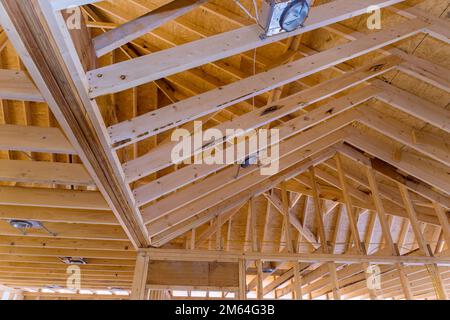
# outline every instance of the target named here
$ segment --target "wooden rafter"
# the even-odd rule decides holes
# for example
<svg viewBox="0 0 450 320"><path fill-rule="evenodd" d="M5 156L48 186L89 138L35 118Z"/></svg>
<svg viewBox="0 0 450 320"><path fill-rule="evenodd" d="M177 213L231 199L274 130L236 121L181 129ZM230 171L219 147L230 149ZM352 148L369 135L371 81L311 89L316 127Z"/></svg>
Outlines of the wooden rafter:
<svg viewBox="0 0 450 320"><path fill-rule="evenodd" d="M378 264L388 264L403 263L406 265L422 265L432 263L442 266L446 266L450 265L450 258L444 255L438 257L420 256L389 256L375 255L369 256L365 255L339 254L327 254L313 253L309 254L295 253L284 253L244 252L234 251L226 252L222 251L198 250L189 251L173 249L146 249L143 251L152 256L152 260L197 261L205 260L207 261L236 262L243 258L247 260L255 260L259 259L269 261L288 261L311 262L325 262L334 261L335 263L354 264L360 264L364 262Z"/></svg>
<svg viewBox="0 0 450 320"><path fill-rule="evenodd" d="M448 255L450 237L448 185L450 120L446 103L450 89L445 50L449 43L449 22L437 17L445 8L432 0L419 1L414 8L399 0L361 2L337 0L314 7L304 28L260 41L260 29L239 10L210 1L167 1L161 6L138 0L120 3L92 0L26 0L26 4L11 0L0 0L0 88L0 283L22 290L25 298L48 298L40 289L50 284L65 286L63 256L85 257L83 285L91 290L117 288L132 292L131 299L179 299L173 290L185 290L191 300L200 289L212 300L211 291L220 291L224 300L234 295L244 300L255 292L257 298L328 299L447 299L450 277ZM181 127L193 133L195 120L202 120L205 129L279 129L280 139L279 173L262 177L259 166L240 168L237 156L234 164L174 164L169 157L175 144L170 138L171 130ZM369 4L381 5L384 11L382 31L367 32L356 23L340 23L365 13ZM377 291L367 287L367 266L379 264L383 290ZM79 5L82 10L82 30L67 30L64 21ZM9 224L14 219L39 221L43 228L22 233ZM219 146L218 140L186 153L186 159ZM182 271L188 283L173 274ZM182 17L197 6L202 9ZM26 295L26 288L39 291Z"/></svg>
<svg viewBox="0 0 450 320"><path fill-rule="evenodd" d="M117 160L106 145L106 141L95 113L96 107L94 102L87 99L87 92L80 81L83 76L79 72L82 68L80 60L74 59L76 52L72 42L72 47L67 50L73 55L64 57L59 50L49 50L49 48L61 48L70 45L65 39L69 33L56 27L58 17L51 7L46 7L36 3L32 5L14 1L1 1L1 21L3 26L8 26L9 37L22 57L40 90L72 143L84 161L86 167L112 208L136 247L143 247L149 242L136 208L133 208L134 202L131 197L131 192L124 184L121 178ZM52 21L55 29L50 31L41 14ZM85 115L86 111L95 117L88 120ZM97 121L96 130L92 127L90 121ZM70 67L74 72L72 77L68 76ZM63 63L66 57L67 66ZM63 18L59 12L59 19Z"/></svg>
<svg viewBox="0 0 450 320"><path fill-rule="evenodd" d="M103 94L116 92L151 81L204 64L211 61L217 60L260 46L282 40L284 38L309 31L362 14L366 14L368 5L376 5L381 8L401 1L389 0L391 1L372 0L368 3L357 3L346 0L339 0L337 4L327 4L314 8L305 27L290 34L281 34L261 41L259 27L255 25L243 28L210 38L201 42L192 43L176 48L173 53L163 52L146 57L141 57L135 61L95 70L87 74L90 80L91 96L95 97ZM160 66L161 70L153 69L151 74L141 66L150 65ZM189 55L196 57L181 65L175 62ZM157 63L161 57L171 57L174 63L170 64L167 59L164 65ZM117 79L114 74L120 74L125 76ZM103 76L98 77L99 73Z"/></svg>
<svg viewBox="0 0 450 320"><path fill-rule="evenodd" d="M183 0L181 1L173 1L152 11L147 14L137 18L120 26L102 34L93 39L94 46L97 56L101 56L139 37L173 19L186 13L207 1L187 0Z"/></svg>

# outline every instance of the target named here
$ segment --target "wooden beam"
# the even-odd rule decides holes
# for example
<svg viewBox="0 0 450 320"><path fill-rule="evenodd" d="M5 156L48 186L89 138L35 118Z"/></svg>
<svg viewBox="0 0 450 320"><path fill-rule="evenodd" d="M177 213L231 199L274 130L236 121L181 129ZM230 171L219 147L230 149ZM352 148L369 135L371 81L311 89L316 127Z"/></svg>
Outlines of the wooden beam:
<svg viewBox="0 0 450 320"><path fill-rule="evenodd" d="M151 239L153 247L159 247L170 242L171 241L191 230L197 228L206 223L210 222L218 216L224 214L229 211L244 205L247 200L251 197L235 197L220 204L212 208L210 208L199 214L193 217L178 224L172 228L168 229L160 234Z"/></svg>
<svg viewBox="0 0 450 320"><path fill-rule="evenodd" d="M173 86L167 84L168 81L177 87L180 87L188 91L188 96L199 94L201 91L198 87L176 75L167 77L167 80L157 80L155 82L159 89L173 102L187 98L185 92L182 93L178 90L174 90ZM137 50L140 55L147 55L164 49L177 46L185 43L180 38L172 36L161 30L150 32L149 35L155 36L163 42L163 46L156 46L148 42L144 42L144 38L137 39L132 42L133 48ZM94 4L94 5L108 16L113 16L121 22L125 23L135 17L113 5L104 2ZM194 25L183 19L177 19L172 22L177 27L179 27L196 37L208 37L210 33L200 27ZM203 83L209 88L217 88L222 82L212 78L203 76L203 71L195 70L191 70L186 73ZM245 73L229 65L222 62L215 62L211 64L220 70L237 79L244 77ZM142 10L152 10L156 8L155 4L145 3L140 4ZM134 58L138 56L127 46L123 46L127 56ZM90 18L96 21L100 19L88 8ZM251 104L243 101L242 106L247 108L247 110L251 110ZM244 53L243 57L250 61L254 58L249 54ZM262 58L257 57L257 62Z"/></svg>
<svg viewBox="0 0 450 320"><path fill-rule="evenodd" d="M45 248L59 249L105 250L122 251L132 251L131 246L129 242L116 240L112 241L108 240L73 239L58 238L44 237L33 237L32 235L22 236L2 235L0 238L0 246L5 247L35 248L47 249ZM74 255L75 251L71 254Z"/></svg>
<svg viewBox="0 0 450 320"><path fill-rule="evenodd" d="M195 41L175 48L159 52L130 61L94 70L88 73L92 98L105 94L117 92L130 88L205 64L209 62L218 60L258 47L310 31L363 14L367 14L367 6L376 5L381 8L403 1L397 0L384 1L380 0L369 0L363 3L346 0L338 0L333 3L329 3L313 8L304 27L290 33L286 33L260 40L261 31L259 26L255 25L224 33L202 40ZM422 21L422 28L426 26ZM148 66L152 66L150 73ZM160 64L162 58L165 62ZM188 61L185 57L191 57ZM179 63L184 59L185 63Z"/></svg>
<svg viewBox="0 0 450 320"><path fill-rule="evenodd" d="M230 184L242 179L249 179L248 176L257 174L260 169L254 166L239 171L239 175L237 178L238 165L233 165L213 176L210 176L205 179L203 184L199 187L188 186L187 188L169 196L165 199L142 209L143 218L146 223L150 222L162 216L180 208L194 201ZM282 142L278 145L280 159L274 159L277 161L282 159L282 165L287 162L291 154L297 152L301 152L302 148L313 143L319 144L321 140L324 144L328 143L322 139L330 135L334 137L338 136L339 129L345 127L353 121L353 116L351 112L339 115L325 123L319 125ZM203 173L203 170L209 170L209 167L225 167L225 165L211 165L204 164L202 165L196 165L191 169L199 173ZM139 189L139 200L143 195L144 189Z"/></svg>
<svg viewBox="0 0 450 320"><path fill-rule="evenodd" d="M302 278L300 274L300 268L298 263L295 263L293 269L294 275L293 280L294 294L294 298L297 300L303 300L302 283Z"/></svg>
<svg viewBox="0 0 450 320"><path fill-rule="evenodd" d="M91 210L109 210L109 207L99 192L91 191L80 191L59 189L41 188L5 187L0 187L0 205L26 206L37 207L60 208L82 209Z"/></svg>
<svg viewBox="0 0 450 320"><path fill-rule="evenodd" d="M262 261L260 260L256 260L257 274L256 279L257 277L257 299L259 300L263 300L264 298L264 289L263 282L264 278Z"/></svg>
<svg viewBox="0 0 450 320"><path fill-rule="evenodd" d="M411 289L411 285L404 267L403 264L397 264L397 267L403 292L406 300L412 300L415 298ZM395 255L400 256L400 252L397 245L395 245Z"/></svg>
<svg viewBox="0 0 450 320"><path fill-rule="evenodd" d="M344 204L345 202L341 190L337 187L330 187L328 184L330 183L328 179L325 179L326 184L318 182L321 190L320 198ZM288 182L289 189L295 192L304 194L313 197L310 180L306 176L301 176ZM373 204L371 199L367 194L363 197L364 193L352 187L351 190L351 195L353 198L353 202L356 207L365 210L375 210L375 206ZM399 205L390 201L383 201L387 211L391 215L402 217L407 217L406 211ZM435 217L429 215L434 213L429 209L422 209L419 218L423 222L434 225L439 225L439 220ZM317 173L318 177L322 178L323 176L318 168ZM336 183L336 178L333 177L332 184Z"/></svg>
<svg viewBox="0 0 450 320"><path fill-rule="evenodd" d="M93 39L95 50L98 57L102 56L141 36L178 17L196 8L208 0L179 0L177 1L172 1L148 13L111 30L100 35Z"/></svg>
<svg viewBox="0 0 450 320"><path fill-rule="evenodd" d="M392 238L391 230L387 220L386 215L383 204L381 200L378 185L375 176L375 174L371 166L366 167L366 171L373 199L377 210L376 210L381 227L382 228L383 236L390 250L393 255L400 256L399 251ZM405 297L408 300L412 300L413 296L407 276L403 267L403 265L399 264L396 266L398 270L400 279Z"/></svg>
<svg viewBox="0 0 450 320"><path fill-rule="evenodd" d="M259 252L255 253L251 252L233 251L186 250L172 249L155 249L143 249L143 251L149 254L153 260L182 261L206 261L229 262L237 262L241 259L252 260L260 260L276 262L293 261L312 263L321 263L332 262L344 264L353 264L370 263L383 265L388 264L403 263L406 265L421 265L433 263L444 267L450 265L450 257L444 254L438 257L420 256L408 255L410 256L398 256L351 254L334 254L312 253L297 253L275 252Z"/></svg>
<svg viewBox="0 0 450 320"><path fill-rule="evenodd" d="M51 236L60 239L74 239L99 240L109 240L126 241L127 237L120 226L108 225L73 224L65 223L43 222L44 226L49 232L44 229L29 229L26 233L28 237L38 238L42 241ZM0 221L0 234L7 236L14 236L19 237L24 236L22 232L14 228L6 221ZM49 234L50 231L54 235Z"/></svg>
<svg viewBox="0 0 450 320"><path fill-rule="evenodd" d="M420 157L406 150L402 151L401 159L395 159L394 155L396 151L394 147L385 143L378 139L368 135L355 128L348 129L349 135L346 139L346 142L374 156L383 160L432 186L436 187L438 189L443 193L450 194L450 180L446 178L448 169L449 168L431 159Z"/></svg>
<svg viewBox="0 0 450 320"><path fill-rule="evenodd" d="M0 219L7 220L15 219L22 220L35 220L44 222L67 223L82 223L89 224L112 225L119 225L112 212L109 211L74 209L67 209L53 208L20 206L0 205Z"/></svg>
<svg viewBox="0 0 450 320"><path fill-rule="evenodd" d="M256 201L256 197L252 197L249 202L250 225L251 231L250 229L251 237L251 250L256 252L260 251L260 244L258 239L257 218Z"/></svg>
<svg viewBox="0 0 450 320"><path fill-rule="evenodd" d="M55 260L54 259L54 263L49 263L36 261L32 262L6 262L4 261L0 262L0 266L1 270L10 270L14 271L15 269L23 272L27 272L31 274L36 273L42 272L57 273L66 273L68 267ZM90 265L80 266L80 269L88 275L99 275L103 274L108 276L115 275L122 275L125 277L132 277L134 269L134 263L129 265L120 266L104 265Z"/></svg>
<svg viewBox="0 0 450 320"><path fill-rule="evenodd" d="M357 227L357 221L355 215L355 210L348 190L348 186L346 181L341 158L338 153L335 158L340 182L345 202L346 210L349 221L351 232L355 246L359 252L362 252L362 244L360 240L360 236Z"/></svg>
<svg viewBox="0 0 450 320"><path fill-rule="evenodd" d="M415 238L417 242L422 253L429 257L433 257L433 254L424 237L420 227L416 212L410 199L408 190L403 184L398 184L399 189L403 198L405 207L408 213L412 228L414 232ZM444 286L443 285L439 269L436 264L430 263L432 264L427 265L427 268L430 273L433 285L435 286L436 294L437 298L441 300L448 300L448 296Z"/></svg>
<svg viewBox="0 0 450 320"><path fill-rule="evenodd" d="M335 156L336 164L341 187L345 201L347 215L349 219L350 228L353 239L357 252L361 253L365 253L366 251L360 239L360 233L359 235L357 220L355 216L355 212L349 192L344 171L341 157L339 153ZM368 286L369 295L372 300L376 300L378 299L376 291L372 288ZM368 275L366 271L369 267L369 264L365 263L363 265L364 270L364 274L368 279Z"/></svg>
<svg viewBox="0 0 450 320"><path fill-rule="evenodd" d="M136 260L136 264L134 273L132 289L130 299L133 300L145 300L146 286L149 266L149 262L150 258L146 253L139 252Z"/></svg>
<svg viewBox="0 0 450 320"><path fill-rule="evenodd" d="M449 219L447 214L443 207L439 203L435 202L434 205L435 210L439 220L441 224L443 235L448 248L450 248L450 226Z"/></svg>
<svg viewBox="0 0 450 320"><path fill-rule="evenodd" d="M309 99L305 91L305 95L299 95L297 99L302 99L300 103L296 102L285 105L275 104L262 110L258 109L229 121L222 123L214 128L221 132L228 142L236 137L239 129L247 132L265 125L271 122L279 119L291 113L303 109L314 102L326 98L322 95L317 99ZM128 162L123 165L127 181L130 182L136 181L143 177L168 167L173 164L171 157L172 152L179 143L178 141L171 141L160 145L147 154L141 157ZM319 118L329 118L354 106L362 103L372 98L377 90L369 87L332 101L311 112ZM197 148L194 135L187 138L190 142L190 148L176 161L181 162L190 159L193 155L198 155L219 145L222 139L212 139L207 143ZM295 129L299 124L303 128L314 123L315 119L308 117L300 117L296 120L292 120L276 128L283 129L280 133L280 139L285 139L300 131L292 128L293 124ZM320 91L311 91L313 97ZM324 87L320 84L317 89ZM234 129L238 130L233 132Z"/></svg>
<svg viewBox="0 0 450 320"><path fill-rule="evenodd" d="M61 261L54 257L30 256L3 255L2 255L0 255L0 263L8 262L21 263L44 264L57 267L61 265ZM89 259L89 266L107 267L111 267L115 269L125 267L129 268L134 266L135 264L133 260L125 260L107 259L109 260L101 259Z"/></svg>
<svg viewBox="0 0 450 320"><path fill-rule="evenodd" d="M309 170L311 180L315 210L315 215L318 227L319 232L319 236L321 243L322 252L325 254L329 254L329 248L325 231L323 220L323 212L321 204L319 197L319 192L315 177L315 170L313 166ZM336 265L332 262L327 262L332 291L334 300L340 300L341 297L336 269Z"/></svg>
<svg viewBox="0 0 450 320"><path fill-rule="evenodd" d="M351 159L366 166L370 164L374 170L391 180L403 184L410 190L433 202L441 203L446 208L450 209L450 199L446 196L434 190L429 186L422 182L411 179L408 178L398 172L397 168L377 158L370 159L368 156L352 147L344 144L339 146L338 147L339 151Z"/></svg>
<svg viewBox="0 0 450 320"><path fill-rule="evenodd" d="M60 280L56 279L52 281L46 280L47 279L41 280L32 280L25 278L16 278L4 278L0 280L4 283L11 286L23 288L42 288L48 286L50 281L52 285L55 285L62 287L67 286L67 280ZM90 280L89 282L85 280L83 283L84 285L83 289L90 290L103 290L108 287L113 287L118 285L117 281L100 281ZM129 290L131 286L127 283L119 284L123 290Z"/></svg>
<svg viewBox="0 0 450 320"><path fill-rule="evenodd" d="M0 26L0 51L1 53L6 46L7 46L8 42L8 38L6 34L2 28Z"/></svg>
<svg viewBox="0 0 450 320"><path fill-rule="evenodd" d="M60 10L72 8L89 4L91 4L102 0L49 0L50 5L52 6L53 10L58 11Z"/></svg>
<svg viewBox="0 0 450 320"><path fill-rule="evenodd" d="M0 127L0 149L13 151L36 152L48 153L69 154L76 154L76 151L58 128L49 128L29 126L25 126L6 124L2 124Z"/></svg>
<svg viewBox="0 0 450 320"><path fill-rule="evenodd" d="M294 276L294 272L293 274L294 269L293 268L288 271L277 277L270 283L266 286L264 288L264 294L267 294L271 292L283 284Z"/></svg>
<svg viewBox="0 0 450 320"><path fill-rule="evenodd" d="M0 160L0 181L8 181L28 183L56 184L67 185L90 186L96 185L88 173L82 164L70 163L42 162L22 160Z"/></svg>
<svg viewBox="0 0 450 320"><path fill-rule="evenodd" d="M384 55L394 55L404 60L398 67L398 70L439 88L450 93L450 78L448 75L448 70L444 67L421 58L407 53L393 46L389 46L379 50ZM352 41L360 38L364 36L364 33L356 31L341 24L335 24L325 27L325 29L345 38Z"/></svg>
<svg viewBox="0 0 450 320"><path fill-rule="evenodd" d="M320 245L314 234L305 226L301 223L292 211L293 210L289 210L290 220L293 227L316 249L320 247ZM282 201L276 195L272 194L265 193L264 195L273 206L275 208L283 215Z"/></svg>
<svg viewBox="0 0 450 320"><path fill-rule="evenodd" d="M111 126L109 131L114 146L122 147L137 140L141 140L183 124L210 113L215 112L268 91L281 85L300 79L348 60L352 57L358 57L390 43L394 43L400 39L405 38L420 31L420 27L409 21L409 25L403 25L396 33L392 30L384 30L379 32L376 38L366 36L352 42L298 60L292 63L280 66L222 87L212 90L192 98L172 104L154 112L142 115L130 121ZM392 57L386 61L394 61L401 62L398 57ZM375 67L371 72L377 72ZM355 85L350 84L347 88ZM276 102L270 105L277 105Z"/></svg>
<svg viewBox="0 0 450 320"><path fill-rule="evenodd" d="M252 196L247 203L247 212L245 224L245 228L243 248L244 251L248 251L252 249L252 222L256 221L252 219Z"/></svg>
<svg viewBox="0 0 450 320"><path fill-rule="evenodd" d="M366 171L372 196L375 206L377 210L376 210L381 227L382 228L383 236L392 254L396 254L396 250L389 225L387 220L386 215L383 204L381 199L377 182L372 168L367 166Z"/></svg>
<svg viewBox="0 0 450 320"><path fill-rule="evenodd" d="M52 111L89 172L135 247L148 245L149 241L138 210L134 205L131 191L122 178L122 173L119 161L116 154L111 151L98 112L97 102L89 100L87 89L85 85L85 67L94 65L96 61L89 61L90 53L89 49L85 49L82 53L83 66L75 46L81 47L86 44L87 29L70 32L65 27L64 18L60 12L55 12L48 2L37 2L29 3L6 0L1 0L0 5L0 20L13 44Z"/></svg>
<svg viewBox="0 0 450 320"><path fill-rule="evenodd" d="M380 194L384 199L383 201L386 208L390 208L388 211L392 210L402 212L403 203L400 194L396 194L397 189L384 183L380 187ZM319 169L317 171L320 178L333 186L340 187L339 179L335 177L334 172L329 174ZM351 180L367 188L370 188L370 186L364 177L348 169L347 168L345 175ZM371 203L370 196L366 195L351 185L349 189L352 196L358 200ZM432 205L425 199L419 195L414 194L414 203L424 207L420 212L424 214L426 209L428 214L432 211L428 208ZM336 165L332 162L328 162L324 165L337 172ZM376 210L376 208L369 205L365 208L371 210ZM371 162L367 160L367 165L371 165ZM343 153L348 159L354 160ZM407 216L406 211L403 216ZM423 214L421 214L421 218L423 218Z"/></svg>
<svg viewBox="0 0 450 320"><path fill-rule="evenodd" d="M227 123L228 126L235 127L237 122L242 123L240 128L255 128L276 119L281 115L293 112L301 108L305 102L312 103L330 96L358 83L379 74L373 66L382 64L385 71L389 70L393 66L387 61L377 60L375 63L359 68L347 76L339 77L321 84L313 88L302 91L301 93L290 98L268 107L269 109L276 106L279 110L263 116L260 110L252 112L245 117L237 119L232 123ZM225 165L190 165L158 179L144 186L139 187L134 192L139 205L143 205L179 188L204 177L209 174L225 167ZM375 92L368 88L332 101L310 112L303 116L289 121L275 128L280 130L280 140L285 139L322 121L330 118L352 107L356 104L372 97ZM167 165L167 157L166 153L170 154L174 144L169 144L153 151L160 150L157 154L153 152L135 162L135 170L131 170L134 164L131 163L129 178L131 180ZM144 171L142 167L148 163L147 167ZM153 161L143 162L144 158ZM221 128L226 130L226 126L222 124ZM232 150L226 147L225 151ZM235 158L236 161L243 160ZM333 112L328 112L333 108Z"/></svg>
<svg viewBox="0 0 450 320"><path fill-rule="evenodd" d="M388 115L370 108L364 108L361 112L361 117L359 118L359 122L401 143L422 153L435 160L440 162L446 166L450 166L450 146L446 143L445 138L439 136L435 134L429 133L423 130L409 126L398 120Z"/></svg>
<svg viewBox="0 0 450 320"><path fill-rule="evenodd" d="M395 87L377 79L372 81L372 84L382 90L376 97L385 103L389 104L403 112L407 113L440 129L450 133L450 115L446 110L426 100L404 90Z"/></svg>
<svg viewBox="0 0 450 320"><path fill-rule="evenodd" d="M78 249L52 248L16 247L12 246L8 247L0 246L0 255L10 255L25 256L36 257L34 256L43 257L56 257L54 258L73 256L78 257L82 257L88 259L104 259L127 260L134 260L137 254L133 251L123 251L101 250Z"/></svg>
<svg viewBox="0 0 450 320"><path fill-rule="evenodd" d="M153 222L148 225L148 231L150 235L155 235L185 220L234 196L239 194L242 190L259 184L268 179L268 177L261 174L259 170L257 170L239 179L232 183L228 184L221 188L219 192L212 193L194 202L180 208L168 214L162 213L154 219L148 219ZM307 157L317 153L334 144L341 140L339 133L335 133L334 136L329 136L326 141L324 140L318 143L313 143L308 150L300 150L285 157L280 160L280 173L295 165ZM235 177L236 172L232 166L230 174ZM217 179L213 175L211 179ZM145 212L153 213L150 210Z"/></svg>
<svg viewBox="0 0 450 320"><path fill-rule="evenodd" d="M285 239L286 246L287 252L293 253L294 251L293 239L291 229L290 216L289 212L290 206L289 195L288 195L285 182L282 182L281 185L282 206L283 218L283 227L285 235L284 239Z"/></svg>
<svg viewBox="0 0 450 320"><path fill-rule="evenodd" d="M149 264L148 275L146 282L147 284L147 289L157 289L188 290L197 291L201 290L208 291L226 291L237 290L239 283L239 267L237 263L198 261L161 261L152 259Z"/></svg>
<svg viewBox="0 0 450 320"><path fill-rule="evenodd" d="M51 267L43 268L39 268L38 269L39 265L35 265L36 269L26 268L17 267L16 269L12 267L5 267L0 269L1 276L13 276L16 271L19 277L26 277L30 278L35 277L50 277L54 276L60 278L68 277L66 272L67 267L63 268L57 268L51 269ZM120 273L108 272L105 270L101 270L91 271L86 269L82 269L83 274L89 279L94 280L97 276L97 280L107 280L116 279L120 281L127 281L131 282L133 279L133 272L124 272Z"/></svg>
<svg viewBox="0 0 450 320"><path fill-rule="evenodd" d="M28 77L25 72L20 71L0 69L0 99L13 100L27 101L38 102L46 102L39 91L33 83Z"/></svg>
<svg viewBox="0 0 450 320"><path fill-rule="evenodd" d="M407 215L402 206L402 201L399 195L393 193L391 188L385 185L384 184L381 194L385 199L383 201L390 214L402 216L406 217ZM349 185L349 192L354 201L354 205L362 209L375 210L376 208L371 199L368 195L353 186ZM315 171L319 178L337 188L340 188L340 182L338 177L335 177L334 173L329 173L319 168ZM347 169L345 175L350 179L360 184L365 187L369 187L368 183L362 178L349 171ZM329 162L324 164L337 172L336 166L333 163ZM301 183L307 186L310 185L309 181L303 178L298 179ZM420 219L423 220L426 214L423 210L420 215ZM345 199L341 198L336 199L338 203L342 201L345 202ZM419 203L421 204L427 204L426 200ZM433 219L435 225L437 219ZM331 188L328 186L327 190ZM431 211L430 209L427 213ZM430 221L430 220L424 219Z"/></svg>
<svg viewBox="0 0 450 320"><path fill-rule="evenodd" d="M450 24L446 20L439 17L434 16L421 9L417 7L409 7L401 3L400 3L392 7L388 8L389 10L407 18L420 18L427 21L431 21L431 25L427 28L429 33L434 37L446 43L450 43Z"/></svg>
<svg viewBox="0 0 450 320"><path fill-rule="evenodd" d="M239 209L234 209L232 210L228 213L222 216L221 217L220 221L216 221L213 225L209 227L198 236L195 241L195 247L199 246L207 240L214 234L216 233L218 228L223 226L224 225L237 214L242 207L237 208Z"/></svg>
<svg viewBox="0 0 450 320"><path fill-rule="evenodd" d="M67 294L59 293L30 292L24 292L24 300L53 300L51 299L57 300L61 299L74 300L129 300L129 296L127 295L107 294L103 295L95 294L96 295L68 293Z"/></svg>
<svg viewBox="0 0 450 320"><path fill-rule="evenodd" d="M168 242L190 230L199 226L209 221L218 215L220 215L240 205L242 205L253 196L259 195L272 189L283 181L290 179L301 173L313 164L320 163L327 160L335 154L335 151L328 149L319 154L315 155L304 161L300 162L276 175L266 179L265 181L247 189L239 191L240 193L206 210L202 213L187 220L174 228L168 230L153 238L152 239L152 245L156 246L160 246Z"/></svg>
<svg viewBox="0 0 450 320"><path fill-rule="evenodd" d="M239 259L238 264L239 262L239 284L238 299L241 300L247 300L247 291L246 272L246 261L243 259Z"/></svg>

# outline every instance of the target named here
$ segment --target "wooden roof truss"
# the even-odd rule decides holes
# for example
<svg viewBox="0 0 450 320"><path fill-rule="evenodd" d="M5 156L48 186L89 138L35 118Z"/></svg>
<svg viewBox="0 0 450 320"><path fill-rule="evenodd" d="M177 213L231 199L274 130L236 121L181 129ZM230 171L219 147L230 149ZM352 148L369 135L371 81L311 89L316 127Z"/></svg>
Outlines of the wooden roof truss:
<svg viewBox="0 0 450 320"><path fill-rule="evenodd" d="M1 112L0 137L0 283L17 289L65 284L63 267L58 257L86 257L90 263L83 268L88 288L132 290L132 298L177 298L173 291L185 290L190 298L195 290L223 292L221 298L273 297L349 299L448 299L450 280L448 251L450 242L450 111L449 32L448 7L436 0L316 1L304 28L261 40L260 29L231 2L184 0L172 1L0 0L0 108ZM273 176L262 176L257 165L239 169L239 165L173 164L170 155L177 142L170 141L170 133L179 127L193 131L195 121L203 121L205 127L221 130L270 128L280 130L280 171ZM38 220L57 233L54 237L37 232L21 236L7 224L10 219ZM368 32L364 22L368 7L375 5L383 11L383 28ZM370 265L380 266L383 290L367 288ZM169 276L171 268L191 270L192 283L178 283ZM224 141L213 141L185 155L187 160L222 146ZM212 266L218 270L209 283L195 283L198 271ZM69 29L66 21L81 11L80 28ZM24 292L30 297L45 297L44 292ZM151 277L160 271L160 283ZM53 269L46 277L34 278ZM228 142L239 137L227 135Z"/></svg>

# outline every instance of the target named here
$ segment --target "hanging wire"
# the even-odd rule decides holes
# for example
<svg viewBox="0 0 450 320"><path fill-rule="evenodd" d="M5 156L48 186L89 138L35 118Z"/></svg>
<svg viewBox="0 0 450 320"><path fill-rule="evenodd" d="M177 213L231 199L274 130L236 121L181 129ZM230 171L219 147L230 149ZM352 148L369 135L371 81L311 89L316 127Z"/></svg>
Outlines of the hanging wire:
<svg viewBox="0 0 450 320"><path fill-rule="evenodd" d="M41 227L51 235L55 237L57 236L57 233L55 233L51 231L43 224L41 224Z"/></svg>
<svg viewBox="0 0 450 320"><path fill-rule="evenodd" d="M258 6L256 2L256 0L252 0L252 1L255 14L254 17L250 12L240 1L241 0L234 0L237 5L252 19L258 24L259 24L259 19ZM257 48L254 48L253 53L253 76L257 74L256 73ZM252 103L253 111L256 107L255 104L255 98L253 95L252 99Z"/></svg>
<svg viewBox="0 0 450 320"><path fill-rule="evenodd" d="M255 14L255 16L253 16L250 12L240 1L241 0L234 0L235 3L253 20L258 24L259 24L259 20L258 7L256 1L257 0L252 0L253 5ZM256 69L257 53L257 48L255 47L253 51L253 62L252 60L253 66L253 75L251 76L255 76L257 71ZM256 110L255 96L253 96L252 99L252 110ZM236 175L235 178L238 179L241 167L242 166L238 166L238 170Z"/></svg>
<svg viewBox="0 0 450 320"><path fill-rule="evenodd" d="M259 19L258 6L256 0L252 0L255 15L252 15L248 9L239 1L241 0L234 0L235 3L252 19L258 24L259 24ZM253 76L256 75L256 71L257 48L254 48L253 53ZM255 98L253 95L252 99L252 103L253 111L256 107L255 106Z"/></svg>
<svg viewBox="0 0 450 320"><path fill-rule="evenodd" d="M257 23L259 22L258 6L257 5L256 0L252 0L255 13L255 15L252 15L248 9L239 1L241 0L234 0L234 1L247 15Z"/></svg>

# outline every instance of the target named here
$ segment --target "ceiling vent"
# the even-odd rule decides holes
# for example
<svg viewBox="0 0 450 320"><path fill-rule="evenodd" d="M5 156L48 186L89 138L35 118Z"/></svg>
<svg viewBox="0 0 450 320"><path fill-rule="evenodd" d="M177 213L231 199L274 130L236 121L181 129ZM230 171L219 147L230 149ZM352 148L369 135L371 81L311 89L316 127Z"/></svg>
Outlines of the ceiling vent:
<svg viewBox="0 0 450 320"><path fill-rule="evenodd" d="M259 23L264 30L265 33L260 37L264 38L287 32L291 32L301 27L302 27L308 16L310 9L310 0L263 0L262 5Z"/></svg>
<svg viewBox="0 0 450 320"><path fill-rule="evenodd" d="M87 261L83 258L65 257L60 258L60 260L64 263L68 265L86 265L87 263Z"/></svg>

